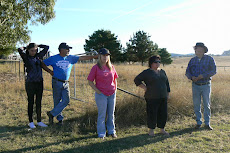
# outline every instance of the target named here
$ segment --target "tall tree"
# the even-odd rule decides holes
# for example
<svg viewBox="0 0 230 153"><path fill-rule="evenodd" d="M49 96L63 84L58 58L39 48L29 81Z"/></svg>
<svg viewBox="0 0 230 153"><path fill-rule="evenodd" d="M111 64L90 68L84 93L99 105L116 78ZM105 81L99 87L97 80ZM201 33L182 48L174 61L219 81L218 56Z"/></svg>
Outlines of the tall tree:
<svg viewBox="0 0 230 153"><path fill-rule="evenodd" d="M167 48L162 48L158 50L158 53L161 57L161 62L163 65L164 66L166 64L171 64L173 60L171 58L171 54L165 49Z"/></svg>
<svg viewBox="0 0 230 153"><path fill-rule="evenodd" d="M102 48L106 48L110 50L112 56L111 57L111 61L115 62L117 61L121 61L121 51L122 47L120 43L120 40L119 42L116 35L110 32L112 31L109 30L105 30L101 29L96 31L90 36L89 35L89 39L85 39L85 43L86 43L84 46L85 51L91 51L89 50L93 49L97 51Z"/></svg>
<svg viewBox="0 0 230 153"><path fill-rule="evenodd" d="M158 45L152 41L150 39L151 36L147 35L147 33L143 31L137 31L129 41L130 42L126 43L127 47L127 52L126 52L128 60L129 61L134 61L134 62L138 61L142 63L142 64L151 56L155 54L156 54L157 48L158 50Z"/></svg>
<svg viewBox="0 0 230 153"><path fill-rule="evenodd" d="M30 39L29 34L30 32L28 28L28 24L30 21L30 23L35 25L39 23L44 24L45 24L55 17L54 7L55 3L56 0L1 0L0 3L0 51L2 52L10 49L15 47L17 43L27 43Z"/></svg>

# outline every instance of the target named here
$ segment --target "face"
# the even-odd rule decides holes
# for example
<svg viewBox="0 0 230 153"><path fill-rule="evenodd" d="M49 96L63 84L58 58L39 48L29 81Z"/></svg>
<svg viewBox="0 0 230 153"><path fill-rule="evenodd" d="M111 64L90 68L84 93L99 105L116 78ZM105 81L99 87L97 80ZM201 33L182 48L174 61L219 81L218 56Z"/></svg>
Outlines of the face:
<svg viewBox="0 0 230 153"><path fill-rule="evenodd" d="M69 49L65 49L61 48L60 50L60 54L63 56L68 56L70 51Z"/></svg>
<svg viewBox="0 0 230 153"><path fill-rule="evenodd" d="M161 61L158 59L156 59L151 65L151 69L157 70L157 68L159 68Z"/></svg>
<svg viewBox="0 0 230 153"><path fill-rule="evenodd" d="M37 52L37 47L32 47L34 48L30 48L28 51L30 56L35 56L35 55Z"/></svg>
<svg viewBox="0 0 230 153"><path fill-rule="evenodd" d="M196 47L195 49L195 53L198 58L202 58L203 57L205 53L205 49L202 47Z"/></svg>
<svg viewBox="0 0 230 153"><path fill-rule="evenodd" d="M102 63L107 63L110 57L110 55L108 54L104 54L106 55L101 55L100 54Z"/></svg>

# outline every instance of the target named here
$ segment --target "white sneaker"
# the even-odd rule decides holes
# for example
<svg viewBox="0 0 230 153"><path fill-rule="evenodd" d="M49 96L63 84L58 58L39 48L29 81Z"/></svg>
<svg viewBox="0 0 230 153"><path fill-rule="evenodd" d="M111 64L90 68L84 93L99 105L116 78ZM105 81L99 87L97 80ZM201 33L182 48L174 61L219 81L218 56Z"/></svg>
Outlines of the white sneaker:
<svg viewBox="0 0 230 153"><path fill-rule="evenodd" d="M47 127L47 125L42 122L38 122L37 125L41 127Z"/></svg>
<svg viewBox="0 0 230 153"><path fill-rule="evenodd" d="M33 122L31 122L28 124L31 129L37 128L36 127Z"/></svg>

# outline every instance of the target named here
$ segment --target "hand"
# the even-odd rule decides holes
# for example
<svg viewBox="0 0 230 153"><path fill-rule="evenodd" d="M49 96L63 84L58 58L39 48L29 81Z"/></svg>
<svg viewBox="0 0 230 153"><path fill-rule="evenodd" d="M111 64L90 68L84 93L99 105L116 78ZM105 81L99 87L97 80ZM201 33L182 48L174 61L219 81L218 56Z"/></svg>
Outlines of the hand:
<svg viewBox="0 0 230 153"><path fill-rule="evenodd" d="M170 96L168 91L167 95L167 99L170 99Z"/></svg>
<svg viewBox="0 0 230 153"><path fill-rule="evenodd" d="M201 73L197 78L197 80L203 79L203 75Z"/></svg>
<svg viewBox="0 0 230 153"><path fill-rule="evenodd" d="M55 72L51 71L50 74L52 76L55 74L53 73Z"/></svg>
<svg viewBox="0 0 230 153"><path fill-rule="evenodd" d="M198 77L193 76L192 79L193 82L197 82L198 81Z"/></svg>
<svg viewBox="0 0 230 153"><path fill-rule="evenodd" d="M101 94L102 92L98 90L96 92L97 94Z"/></svg>
<svg viewBox="0 0 230 153"><path fill-rule="evenodd" d="M98 55L99 57L98 53L97 55L94 55L94 59L98 59Z"/></svg>

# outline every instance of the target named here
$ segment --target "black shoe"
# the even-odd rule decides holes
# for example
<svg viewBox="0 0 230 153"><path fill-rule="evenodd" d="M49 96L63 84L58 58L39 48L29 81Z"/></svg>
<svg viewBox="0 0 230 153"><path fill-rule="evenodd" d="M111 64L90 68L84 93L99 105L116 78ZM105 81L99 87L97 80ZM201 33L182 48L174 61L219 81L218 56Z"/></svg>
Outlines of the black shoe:
<svg viewBox="0 0 230 153"><path fill-rule="evenodd" d="M49 118L49 124L52 125L53 123L53 117L55 116L52 115L50 111L48 111L47 114Z"/></svg>
<svg viewBox="0 0 230 153"><path fill-rule="evenodd" d="M63 124L63 120L61 120L56 124L62 126Z"/></svg>
<svg viewBox="0 0 230 153"><path fill-rule="evenodd" d="M209 130L213 130L213 128L209 125L205 125L205 129Z"/></svg>
<svg viewBox="0 0 230 153"><path fill-rule="evenodd" d="M200 129L201 127L202 126L197 124L195 127L195 129Z"/></svg>

